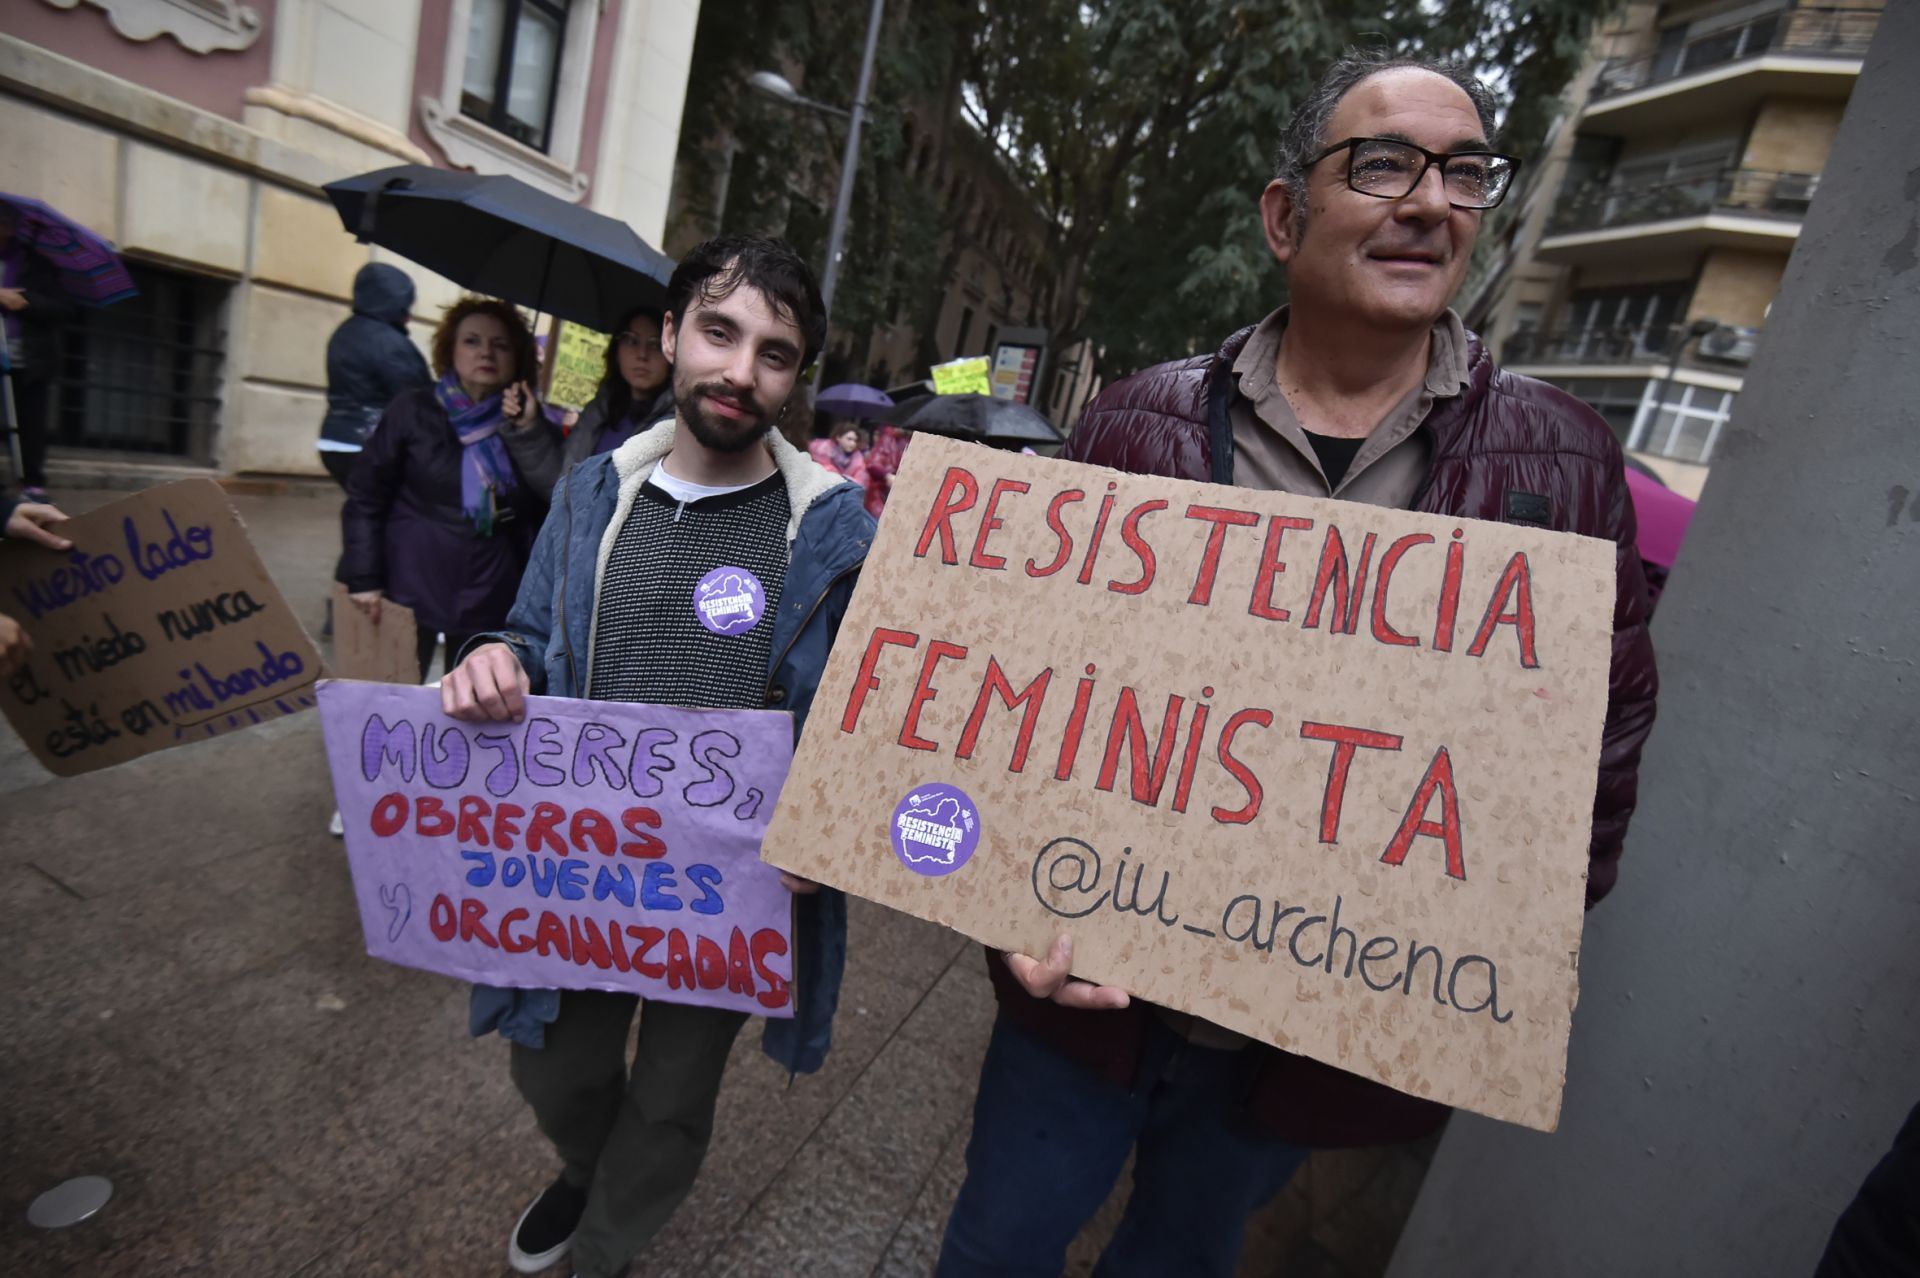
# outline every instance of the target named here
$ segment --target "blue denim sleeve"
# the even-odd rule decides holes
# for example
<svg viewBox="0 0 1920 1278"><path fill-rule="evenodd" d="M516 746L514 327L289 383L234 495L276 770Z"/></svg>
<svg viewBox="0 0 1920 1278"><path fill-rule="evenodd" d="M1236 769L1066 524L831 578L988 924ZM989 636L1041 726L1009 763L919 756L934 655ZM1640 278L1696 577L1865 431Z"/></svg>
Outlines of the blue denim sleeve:
<svg viewBox="0 0 1920 1278"><path fill-rule="evenodd" d="M558 990L508 989L475 984L470 994L469 1029L471 1037L480 1037L496 1031L505 1039L533 1049L544 1048L544 1028L558 1016L560 995Z"/></svg>

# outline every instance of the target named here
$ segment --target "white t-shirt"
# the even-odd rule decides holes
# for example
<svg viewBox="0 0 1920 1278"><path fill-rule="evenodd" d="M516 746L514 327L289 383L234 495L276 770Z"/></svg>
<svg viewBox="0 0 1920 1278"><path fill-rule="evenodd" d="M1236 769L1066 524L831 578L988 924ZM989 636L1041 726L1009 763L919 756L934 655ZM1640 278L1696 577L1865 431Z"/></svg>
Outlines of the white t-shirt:
<svg viewBox="0 0 1920 1278"><path fill-rule="evenodd" d="M668 472L663 462L655 466L648 480L682 505L707 498L724 495L744 490L764 481L764 477L742 484L723 486L702 485L679 479Z"/></svg>

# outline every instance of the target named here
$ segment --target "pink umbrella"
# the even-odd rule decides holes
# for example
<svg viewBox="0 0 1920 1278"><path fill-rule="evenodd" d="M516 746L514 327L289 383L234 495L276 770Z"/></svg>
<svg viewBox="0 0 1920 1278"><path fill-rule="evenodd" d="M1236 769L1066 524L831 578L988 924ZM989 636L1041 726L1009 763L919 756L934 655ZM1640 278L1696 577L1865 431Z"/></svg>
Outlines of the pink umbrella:
<svg viewBox="0 0 1920 1278"><path fill-rule="evenodd" d="M1673 492L1654 479L1629 466L1626 470L1626 478L1634 503L1638 525L1637 543L1643 560L1669 569L1675 561L1696 503L1692 500Z"/></svg>

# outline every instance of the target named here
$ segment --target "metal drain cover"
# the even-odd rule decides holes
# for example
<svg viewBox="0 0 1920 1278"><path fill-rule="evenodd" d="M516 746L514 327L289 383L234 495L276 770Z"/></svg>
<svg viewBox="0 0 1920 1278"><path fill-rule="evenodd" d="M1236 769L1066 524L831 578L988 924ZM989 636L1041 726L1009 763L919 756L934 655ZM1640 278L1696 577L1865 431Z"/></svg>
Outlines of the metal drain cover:
<svg viewBox="0 0 1920 1278"><path fill-rule="evenodd" d="M27 1217L29 1223L39 1228L52 1229L70 1226L86 1220L101 1210L112 1196L113 1188L110 1180L99 1176L83 1176L66 1181L39 1195L28 1208Z"/></svg>

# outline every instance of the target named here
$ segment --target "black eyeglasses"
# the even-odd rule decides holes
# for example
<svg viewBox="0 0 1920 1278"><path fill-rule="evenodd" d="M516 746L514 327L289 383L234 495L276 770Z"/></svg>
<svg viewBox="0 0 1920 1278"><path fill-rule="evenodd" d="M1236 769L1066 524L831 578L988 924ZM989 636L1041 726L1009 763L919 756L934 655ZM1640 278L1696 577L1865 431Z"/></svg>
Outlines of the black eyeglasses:
<svg viewBox="0 0 1920 1278"><path fill-rule="evenodd" d="M1308 162L1308 168L1344 150L1350 150L1347 171L1348 186L1357 193L1383 199L1400 199L1412 194L1430 167L1438 166L1450 205L1464 209L1487 209L1497 206L1506 194L1521 162L1516 158L1489 152L1469 151L1446 154L1432 152L1406 142L1381 138L1353 137L1344 140L1322 151Z"/></svg>

